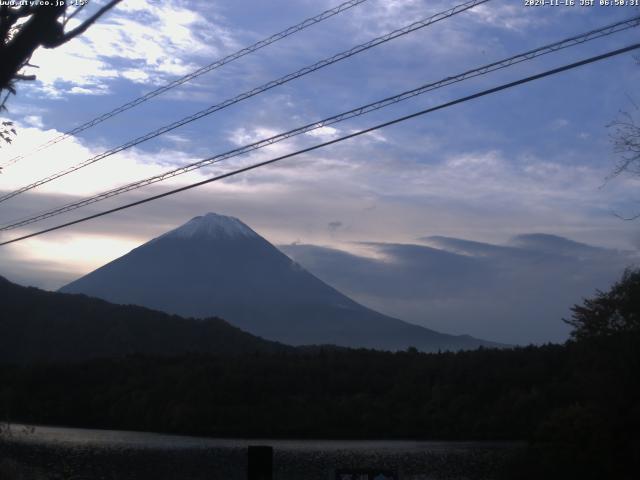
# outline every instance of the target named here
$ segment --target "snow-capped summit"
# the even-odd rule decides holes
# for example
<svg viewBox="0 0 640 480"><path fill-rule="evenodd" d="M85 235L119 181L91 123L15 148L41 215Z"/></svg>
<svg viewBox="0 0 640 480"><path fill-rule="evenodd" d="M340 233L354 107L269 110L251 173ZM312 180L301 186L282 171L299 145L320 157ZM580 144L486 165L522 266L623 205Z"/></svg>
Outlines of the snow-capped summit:
<svg viewBox="0 0 640 480"><path fill-rule="evenodd" d="M256 237L257 235L254 231L237 218L229 216L219 215L215 213L208 213L204 215L195 217L181 226L168 232L161 237L185 238L204 237L218 238L225 237L229 238L238 237Z"/></svg>
<svg viewBox="0 0 640 480"><path fill-rule="evenodd" d="M238 219L210 213L193 219L181 226L139 247L62 288L65 293L81 293L121 304L135 304L186 317L203 318L217 316L244 330L265 338L295 345L310 344L323 344L395 350L412 346L429 351L477 347L488 343L467 337L446 335L375 312L345 296L298 265Z"/></svg>

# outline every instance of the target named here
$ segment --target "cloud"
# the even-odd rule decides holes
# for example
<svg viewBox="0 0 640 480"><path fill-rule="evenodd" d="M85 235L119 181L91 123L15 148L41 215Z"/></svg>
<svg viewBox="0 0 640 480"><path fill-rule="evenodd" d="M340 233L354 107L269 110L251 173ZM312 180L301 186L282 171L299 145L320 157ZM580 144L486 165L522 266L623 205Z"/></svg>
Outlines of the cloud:
<svg viewBox="0 0 640 480"><path fill-rule="evenodd" d="M425 5L419 0L409 0L405 1L395 0L375 0L358 11L358 15L354 15L351 20L356 27L355 30L360 38L379 36L383 34L412 22L417 18L427 17L431 11L436 12L433 6Z"/></svg>
<svg viewBox="0 0 640 480"><path fill-rule="evenodd" d="M24 122L28 125L42 130L44 127L42 119L42 116L38 115L29 115L24 118Z"/></svg>
<svg viewBox="0 0 640 480"><path fill-rule="evenodd" d="M476 18L479 23L484 26L490 26L520 33L533 27L538 27L542 25L548 24L550 20L548 15L540 15L531 8L527 11L526 7L523 7L522 3L514 4L510 4L494 2L487 4L483 4L476 7L470 11L470 15Z"/></svg>
<svg viewBox="0 0 640 480"><path fill-rule="evenodd" d="M308 245L286 245L279 247L297 262L339 290L364 304L381 312L441 331L460 334L464 333L501 342L522 344L565 341L570 328L560 320L569 317L571 306L594 294L596 289L605 289L620 276L624 268L639 261L640 257L632 252L594 247L556 236L537 234L516 237L503 246L448 237L429 237L423 240L430 245L377 243L372 245L383 257L374 258L366 255L357 255L341 250Z"/></svg>
<svg viewBox="0 0 640 480"><path fill-rule="evenodd" d="M324 245L383 267L398 264L411 271L420 287L420 271L409 268L412 257L442 272L443 286L448 286L445 257L470 277L492 257L491 273L507 254L525 250L504 240L522 232L546 232L615 249L638 248L637 224L619 221L611 212L637 214L638 179L623 177L602 185L609 172L610 150L603 125L625 104L624 91L632 89L640 71L632 59L619 58L598 69L488 97L336 145L42 237L39 242L3 254L2 269L26 282L50 286L94 269L130 248L207 211L236 215L272 242ZM506 2L489 2L486 8L467 12L296 81L128 151L3 204L2 223L191 162L387 96L545 43L613 20L617 13L596 9L539 9L525 12ZM127 0L79 39L60 49L42 52L41 82L24 87L57 96L57 101L19 92L8 113L23 115L16 146L2 149L3 156L20 153L168 79L330 7L335 2L303 2L275 13L269 3L246 4L264 14L248 18L245 6L204 1L151 2ZM81 140L67 140L36 157L31 157L0 174L0 190L8 191L83 160L111 146L340 51L451 6L445 1L373 0L218 71L213 79L204 77L82 134ZM372 114L273 145L265 149L38 224L33 229L95 213L259 161L266 160L461 96L574 57L567 51L485 77L429 94ZM428 314L450 311L457 298L430 299ZM425 302L404 298L400 310L418 319ZM586 55L619 41L620 36L577 47ZM467 253L471 246L450 239L472 239L484 246ZM66 261L75 251L93 251L78 262ZM402 247L428 236L430 244ZM449 239L446 248L435 243L435 235ZM479 305L489 311L491 299L478 298ZM114 248L103 248L100 237L111 239ZM429 283L429 291L439 292L440 283ZM500 248L501 256L492 255L491 248Z"/></svg>
<svg viewBox="0 0 640 480"><path fill-rule="evenodd" d="M327 224L329 230L333 232L334 232L343 227L343 223L340 221L332 221Z"/></svg>
<svg viewBox="0 0 640 480"><path fill-rule="evenodd" d="M551 129L558 130L568 127L570 123L567 119L561 118L557 118L551 122L550 127Z"/></svg>
<svg viewBox="0 0 640 480"><path fill-rule="evenodd" d="M317 129L310 131L305 134L312 137L317 138L322 141L326 141L331 140L340 136L340 130L334 127L324 126Z"/></svg>
<svg viewBox="0 0 640 480"><path fill-rule="evenodd" d="M233 214L265 231L273 242L289 242L294 240L345 247L345 243L362 241L405 242L426 234L464 237L493 242L507 235L533 229L577 237L615 247L629 247L635 240L632 226L615 218L607 206L620 199L633 196L638 187L632 178L600 190L604 173L601 169L530 157L510 161L498 150L450 154L437 161L401 156L397 147L387 152L365 138L259 169L173 197L161 204L144 208L145 212L167 211L166 223L175 225L207 210ZM200 158L181 151L179 140L151 155L134 148L34 190L36 200L25 209L24 194L5 204L5 222L67 202L46 199L51 195L68 194L74 199L156 174ZM40 157L30 157L10 168L0 178L0 189L8 191L79 162L103 150L99 146L69 139L42 153ZM314 143L313 137L301 136L252 154L174 178L164 184L93 205L92 212L198 181L234 168L275 157ZM37 145L61 132L22 126L14 148L20 153L29 145ZM274 134L276 130L265 127L246 127L230 133L230 139L238 145ZM121 232L135 232L137 227L119 226L116 221L109 233L115 237ZM350 228L327 228L337 218ZM149 230L144 229L134 238L149 240ZM166 202L177 205L174 214L166 210ZM158 226L153 232L162 233Z"/></svg>
<svg viewBox="0 0 640 480"><path fill-rule="evenodd" d="M229 136L229 140L236 146L241 146L259 141L260 140L265 139L280 133L280 132L272 128L261 126L256 126L251 128L244 127L240 127L232 131Z"/></svg>
<svg viewBox="0 0 640 480"><path fill-rule="evenodd" d="M167 171L168 168L194 161L195 157L176 149L162 149L150 155L136 148L133 148L101 160L89 166L36 188L38 193L64 193L74 195L90 195L101 192L107 189ZM31 154L15 164L8 167L0 178L0 189L7 191L14 190L79 164L107 150L106 146L98 144L89 145L83 141L76 138L69 138L43 151ZM11 146L2 150L7 158L33 151L34 147L60 135L61 131L54 129L44 129L27 125L26 123L17 123L18 135ZM196 171L178 180L173 179L166 183L172 185L202 179L201 173Z"/></svg>
<svg viewBox="0 0 640 480"><path fill-rule="evenodd" d="M445 332L471 334L505 342L560 341L568 331L559 319L568 315L568 307L597 288L606 288L632 260L634 255L609 249L583 247L554 237L532 236L516 237L506 245L499 237L533 229L564 234L618 246L638 240L631 225L609 217L594 217L583 183L596 184L600 172L579 167L580 183L570 176L573 167L547 166L545 171L526 171L522 165L508 163L497 151L453 156L430 165L392 158L370 158L364 143L239 176L232 181L213 184L38 238L40 242L19 244L6 255L0 275L53 288L90 271L199 214L210 211L237 216L273 243L286 244L295 240L303 244L296 252L284 249L321 278L370 307ZM60 205L73 199L52 185L50 191L25 194L6 211L18 217L40 210L43 205ZM154 186L33 227L41 228L167 190L166 186ZM87 176L85 182L68 183L66 193L82 193L99 185L103 178ZM133 154L127 167L156 171L159 166ZM115 176L122 164L107 164ZM499 242L460 240L460 236ZM110 242L110 249L100 244L103 238ZM192 180L176 178L176 185ZM328 251L313 245L330 245ZM413 239L424 236L419 245ZM16 232L1 237L11 238Z"/></svg>
<svg viewBox="0 0 640 480"><path fill-rule="evenodd" d="M83 35L55 49L39 49L34 53L31 63L40 67L37 72L37 83L26 88L35 88L52 98L62 98L69 94L102 95L112 92L111 82L119 78L142 84L162 84L168 80L188 73L204 63L208 63L228 51L233 51L238 45L231 31L223 26L224 20L215 10L215 5L202 3L201 7L208 6L205 10L194 10L187 1L157 2L149 0L124 1L93 25ZM72 28L83 20L74 18L67 28Z"/></svg>

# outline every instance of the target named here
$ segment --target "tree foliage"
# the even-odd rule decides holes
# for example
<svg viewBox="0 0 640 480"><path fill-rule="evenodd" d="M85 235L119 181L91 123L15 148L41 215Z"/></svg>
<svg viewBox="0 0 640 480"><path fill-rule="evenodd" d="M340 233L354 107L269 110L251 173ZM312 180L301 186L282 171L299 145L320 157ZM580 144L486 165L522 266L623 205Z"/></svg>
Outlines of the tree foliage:
<svg viewBox="0 0 640 480"><path fill-rule="evenodd" d="M605 337L627 332L640 332L640 269L628 269L623 275L622 279L614 284L608 292L598 291L593 298L585 300L583 304L572 307L572 318L564 321L574 328L570 335L576 340L581 340Z"/></svg>
<svg viewBox="0 0 640 480"><path fill-rule="evenodd" d="M246 354L258 351L285 351L293 348L253 336L217 318L199 319L187 319L137 306L111 304L105 301L80 295L62 294L18 286L0 277L0 340L0 362L31 362L76 361L99 357L120 357L131 353L176 355L186 353Z"/></svg>
<svg viewBox="0 0 640 480"><path fill-rule="evenodd" d="M626 479L625 472L635 471L640 445L637 434L640 429L640 395L638 335L630 334L568 344L500 350L480 349L476 351L433 354L326 348L306 351L256 353L238 356L196 354L168 357L135 356L70 363L14 366L0 363L0 378L6 379L0 391L0 403L10 406L14 421L18 422L236 437L291 438L406 438L474 440L530 440L530 471L518 471L517 479L539 478Z"/></svg>

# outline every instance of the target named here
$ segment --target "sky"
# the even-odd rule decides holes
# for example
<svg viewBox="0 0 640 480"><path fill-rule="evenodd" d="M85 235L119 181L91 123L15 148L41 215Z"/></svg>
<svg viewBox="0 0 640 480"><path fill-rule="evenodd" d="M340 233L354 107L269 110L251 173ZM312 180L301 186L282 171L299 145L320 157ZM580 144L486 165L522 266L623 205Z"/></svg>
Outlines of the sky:
<svg viewBox="0 0 640 480"><path fill-rule="evenodd" d="M467 333L494 340L517 343L563 341L569 330L560 320L572 304L619 279L624 267L637 263L640 238L638 223L619 219L640 212L640 179L628 175L608 179L617 161L607 125L640 103L640 66L632 54L627 54L456 106L266 167L122 212L0 248L0 275L22 284L54 290L191 218L209 211L236 216L322 278L369 307L448 333ZM313 121L552 42L639 14L633 7L527 7L515 0L494 0L273 89L0 204L0 223L5 223L180 166ZM339 0L206 0L125 0L80 37L57 49L37 51L31 61L37 81L21 83L3 115L17 124L18 135L12 145L0 148L0 163L163 84L339 4ZM3 170L0 191L6 193L207 107L457 4L451 1L403 0L369 0L343 13L209 73ZM377 112L329 127L33 225L0 234L3 241L337 137L450 100L636 42L637 28L429 93ZM531 234L553 235L598 248L566 250L556 237L525 237ZM548 243L522 246L522 239L545 238ZM483 248L459 248L461 239ZM513 255L514 245L527 254Z"/></svg>

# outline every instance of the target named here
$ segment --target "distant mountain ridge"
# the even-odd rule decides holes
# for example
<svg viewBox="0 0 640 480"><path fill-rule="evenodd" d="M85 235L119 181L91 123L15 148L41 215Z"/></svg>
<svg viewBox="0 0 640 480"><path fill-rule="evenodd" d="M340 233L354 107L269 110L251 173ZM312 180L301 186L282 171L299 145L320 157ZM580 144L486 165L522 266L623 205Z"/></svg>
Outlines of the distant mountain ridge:
<svg viewBox="0 0 640 480"><path fill-rule="evenodd" d="M121 304L136 304L179 315L200 318L218 316L255 335L293 345L322 344L395 350L413 346L425 351L454 350L498 345L467 336L446 335L384 315L362 306L312 275L236 218L209 213L195 218L183 225L152 240L110 263L63 287L60 292L81 293Z"/></svg>
<svg viewBox="0 0 640 480"><path fill-rule="evenodd" d="M111 358L134 354L168 356L195 353L228 355L261 352L293 351L291 347L264 340L248 334L218 318L210 318L202 320L187 319L137 306L112 304L102 300L81 295L62 294L14 284L0 276L0 337L2 344L0 351L0 362L19 362L79 361L94 358Z"/></svg>

